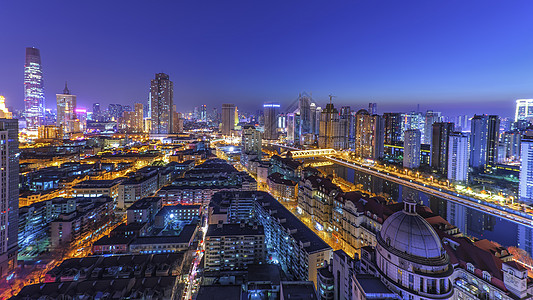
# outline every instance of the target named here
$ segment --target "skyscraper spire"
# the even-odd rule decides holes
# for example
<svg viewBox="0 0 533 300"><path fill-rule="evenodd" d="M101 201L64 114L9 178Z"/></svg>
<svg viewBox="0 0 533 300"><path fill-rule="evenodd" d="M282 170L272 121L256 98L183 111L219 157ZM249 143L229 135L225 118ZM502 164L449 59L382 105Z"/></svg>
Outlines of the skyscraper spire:
<svg viewBox="0 0 533 300"><path fill-rule="evenodd" d="M63 94L68 94L66 95L70 94L70 92L67 86L67 81L65 81L65 87L63 91Z"/></svg>

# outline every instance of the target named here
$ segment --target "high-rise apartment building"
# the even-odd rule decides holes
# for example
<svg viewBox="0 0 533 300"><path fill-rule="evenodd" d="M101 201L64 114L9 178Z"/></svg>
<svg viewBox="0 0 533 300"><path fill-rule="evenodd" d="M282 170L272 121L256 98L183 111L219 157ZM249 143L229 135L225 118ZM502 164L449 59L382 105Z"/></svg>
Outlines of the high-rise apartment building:
<svg viewBox="0 0 533 300"><path fill-rule="evenodd" d="M533 203L533 136L527 136L527 135L522 138L521 145L521 164L520 169L519 196L519 200L530 204Z"/></svg>
<svg viewBox="0 0 533 300"><path fill-rule="evenodd" d="M354 125L354 118L352 114L351 108L348 106L342 106L340 112L340 121L341 133L343 137L342 145L342 149L348 149L354 147L355 134Z"/></svg>
<svg viewBox="0 0 533 300"><path fill-rule="evenodd" d="M320 118L320 124L319 137L318 142L319 148L332 148L338 150L342 149L344 136L342 136L339 113L332 103L330 103L326 105L326 108L322 112Z"/></svg>
<svg viewBox="0 0 533 300"><path fill-rule="evenodd" d="M235 105L233 104L222 104L222 126L221 130L223 135L231 135L232 131L236 130L235 129L237 114L237 109Z"/></svg>
<svg viewBox="0 0 533 300"><path fill-rule="evenodd" d="M124 111L121 118L119 118L119 127L121 131L128 133L140 133L144 132L143 104L139 103L135 103L133 111Z"/></svg>
<svg viewBox="0 0 533 300"><path fill-rule="evenodd" d="M401 130L402 118L401 113L384 113L383 116L385 124L384 139L384 144L394 145L402 141L402 134Z"/></svg>
<svg viewBox="0 0 533 300"><path fill-rule="evenodd" d="M169 75L162 73L157 73L154 79L151 80L150 97L149 104L150 102L151 133L160 134L165 134L172 133L173 128L172 121L173 113L172 109L173 105L173 82L169 80Z"/></svg>
<svg viewBox="0 0 533 300"><path fill-rule="evenodd" d="M242 151L247 154L257 155L260 159L262 152L262 135L260 131L256 129L254 125L246 125L243 126L241 138Z"/></svg>
<svg viewBox="0 0 533 300"><path fill-rule="evenodd" d="M77 106L76 99L76 95L72 95L69 90L65 82L65 87L62 94L56 94L57 110L57 114L56 125L62 127L63 133L69 134L67 133L79 132L79 120L77 120L76 111Z"/></svg>
<svg viewBox="0 0 533 300"><path fill-rule="evenodd" d="M279 103L272 102L268 102L263 104L264 116L264 139L269 140L278 140L277 122L277 118L279 113L280 105Z"/></svg>
<svg viewBox="0 0 533 300"><path fill-rule="evenodd" d="M32 131L36 131L41 124L44 117L45 107L44 87L43 76L40 53L39 49L31 47L26 49L24 73L24 95L25 111L26 127Z"/></svg>
<svg viewBox="0 0 533 300"><path fill-rule="evenodd" d="M401 128L402 136L402 140L404 139L403 135L406 130L408 130L415 129L420 131L422 139L424 139L425 129L425 119L422 113L412 111L412 112L402 114L402 130Z"/></svg>
<svg viewBox="0 0 533 300"><path fill-rule="evenodd" d="M482 168L489 169L493 167L497 161L498 156L497 154L499 139L499 124L500 122L498 116L494 115L475 115L471 121L471 128L470 145L471 149L470 154L470 165L474 168Z"/></svg>
<svg viewBox="0 0 533 300"><path fill-rule="evenodd" d="M360 109L355 116L355 133L354 152L357 157L378 160L383 158L384 152L384 119L378 115L370 115L366 109Z"/></svg>
<svg viewBox="0 0 533 300"><path fill-rule="evenodd" d="M431 110L428 110L425 115L425 123L424 130L423 143L426 144L431 144L432 138L432 125L437 122L441 122L441 113L439 112L435 112Z"/></svg>
<svg viewBox="0 0 533 300"><path fill-rule="evenodd" d="M448 122L440 122L432 124L432 132L431 155L431 167L443 175L447 175L448 159L449 140L449 136L454 130L454 123Z"/></svg>
<svg viewBox="0 0 533 300"><path fill-rule="evenodd" d="M0 171L0 185L2 188L0 195L0 205L2 208L0 211L0 237L0 276L5 276L16 268L17 259L18 227L19 189L19 162L18 119L0 119L0 162L1 166Z"/></svg>
<svg viewBox="0 0 533 300"><path fill-rule="evenodd" d="M459 132L454 132L449 135L448 165L448 169L447 176L450 181L457 181L466 182L468 179L469 157L469 138L467 134Z"/></svg>
<svg viewBox="0 0 533 300"><path fill-rule="evenodd" d="M519 99L517 100L516 100L515 121L516 122L520 120L525 120L532 121L533 119L533 99Z"/></svg>
<svg viewBox="0 0 533 300"><path fill-rule="evenodd" d="M403 163L403 167L411 169L420 167L421 143L421 135L420 130L416 129L411 129L404 132L404 144Z"/></svg>

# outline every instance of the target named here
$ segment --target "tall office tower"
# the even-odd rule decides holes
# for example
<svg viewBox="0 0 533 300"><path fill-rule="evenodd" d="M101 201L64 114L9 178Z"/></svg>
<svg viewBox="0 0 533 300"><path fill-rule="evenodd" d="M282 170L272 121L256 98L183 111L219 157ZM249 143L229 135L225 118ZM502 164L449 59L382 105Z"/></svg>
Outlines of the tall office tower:
<svg viewBox="0 0 533 300"><path fill-rule="evenodd" d="M377 114L377 103L369 103L369 106L368 111L370 115L374 115Z"/></svg>
<svg viewBox="0 0 533 300"><path fill-rule="evenodd" d="M222 126L221 130L223 135L227 135L229 136L234 129L235 131L235 122L236 108L234 104L222 104Z"/></svg>
<svg viewBox="0 0 533 300"><path fill-rule="evenodd" d="M342 144L342 149L348 149L354 147L354 142L355 138L354 133L354 120L350 106L342 106L340 113L340 120L341 134L343 138Z"/></svg>
<svg viewBox="0 0 533 300"><path fill-rule="evenodd" d="M469 156L469 138L467 134L459 132L454 132L449 135L448 165L448 169L447 178L451 181L458 181L465 182L468 180Z"/></svg>
<svg viewBox="0 0 533 300"><path fill-rule="evenodd" d="M402 138L401 126L402 122L401 113L384 113L383 118L384 118L385 126L384 140L385 144L393 145L398 143L402 141L401 136Z"/></svg>
<svg viewBox="0 0 533 300"><path fill-rule="evenodd" d="M5 97L1 95L0 96L0 118L11 119L12 119L12 112L9 112L9 111L6 106L5 101Z"/></svg>
<svg viewBox="0 0 533 300"><path fill-rule="evenodd" d="M44 118L45 108L44 110L45 105L43 76L40 53L39 49L33 48L26 48L26 52L24 74L24 88L25 116L27 128L32 131L37 131L37 129L42 123L42 119Z"/></svg>
<svg viewBox="0 0 533 300"><path fill-rule="evenodd" d="M151 123L151 133L162 134L166 134L171 133L173 128L172 121L173 91L173 82L169 80L169 75L162 73L157 73L154 79L151 80L150 97Z"/></svg>
<svg viewBox="0 0 533 300"><path fill-rule="evenodd" d="M432 132L431 155L431 167L438 171L441 175L446 175L447 173L448 162L449 136L454 130L454 123L448 122L437 122L432 125Z"/></svg>
<svg viewBox="0 0 533 300"><path fill-rule="evenodd" d="M428 110L425 115L425 123L424 130L423 143L426 144L431 144L432 138L432 127L433 123L440 122L441 122L441 113L439 112L435 112L431 110Z"/></svg>
<svg viewBox="0 0 533 300"><path fill-rule="evenodd" d="M263 104L264 116L264 138L267 140L278 140L277 122L277 118L279 113L280 105L279 103L271 102L267 102Z"/></svg>
<svg viewBox="0 0 533 300"><path fill-rule="evenodd" d="M76 110L77 106L76 99L76 95L72 95L69 90L65 82L65 87L62 94L56 94L57 112L56 125L62 127L64 133L69 134L67 133L79 132L79 121L77 121ZM78 124L76 127L76 122Z"/></svg>
<svg viewBox="0 0 533 300"><path fill-rule="evenodd" d="M319 133L319 138L318 142L319 148L332 148L338 150L342 149L342 142L343 138L341 135L340 119L338 110L334 106L331 102L325 106L327 107L321 113Z"/></svg>
<svg viewBox="0 0 533 300"><path fill-rule="evenodd" d="M521 157L519 190L519 200L525 202L529 204L533 203L533 136L525 135L521 141Z"/></svg>
<svg viewBox="0 0 533 300"><path fill-rule="evenodd" d="M200 119L202 122L206 122L207 120L207 107L205 104L200 106Z"/></svg>
<svg viewBox="0 0 533 300"><path fill-rule="evenodd" d="M516 102L515 118L515 122L519 120L524 120L533 121L533 99L517 99Z"/></svg>
<svg viewBox="0 0 533 300"><path fill-rule="evenodd" d="M474 168L486 168L487 170L493 167L497 161L497 153L499 137L499 118L495 115L475 115L471 121L471 128L470 145L471 149L470 154L470 166Z"/></svg>
<svg viewBox="0 0 533 300"><path fill-rule="evenodd" d="M421 135L420 130L416 129L411 129L404 132L404 144L403 163L403 167L411 169L420 167L421 145Z"/></svg>
<svg viewBox="0 0 533 300"><path fill-rule="evenodd" d="M75 121L75 125L79 133L80 132L85 132L85 131L87 128L87 110L82 108L77 108L75 111L77 120Z"/></svg>
<svg viewBox="0 0 533 300"><path fill-rule="evenodd" d="M424 138L425 130L425 119L422 113L412 111L412 112L402 114L402 141L403 139L403 135L406 130L416 129L420 131L422 139Z"/></svg>
<svg viewBox="0 0 533 300"><path fill-rule="evenodd" d="M311 100L308 96L304 95L300 95L299 98L300 123L300 135L303 135L311 133Z"/></svg>
<svg viewBox="0 0 533 300"><path fill-rule="evenodd" d="M5 276L16 268L17 259L18 229L19 185L19 164L18 119L0 119L0 155L0 162L1 166L0 171L0 184L2 188L0 195L0 204L2 208L0 211L0 222L3 226L0 226L0 275Z"/></svg>
<svg viewBox="0 0 533 300"><path fill-rule="evenodd" d="M319 106L317 106L316 105L313 119L314 125L313 125L315 129L314 133L317 137L319 135L320 125L320 117L322 112L322 108Z"/></svg>
<svg viewBox="0 0 533 300"><path fill-rule="evenodd" d="M503 162L519 162L520 160L521 138L522 134L516 130L514 131L510 131L502 133L501 138L501 145L502 153L498 152L498 154L502 159L499 161Z"/></svg>
<svg viewBox="0 0 533 300"><path fill-rule="evenodd" d="M257 155L260 159L262 152L262 133L254 127L256 126L250 124L243 126L241 139L242 151L247 154Z"/></svg>

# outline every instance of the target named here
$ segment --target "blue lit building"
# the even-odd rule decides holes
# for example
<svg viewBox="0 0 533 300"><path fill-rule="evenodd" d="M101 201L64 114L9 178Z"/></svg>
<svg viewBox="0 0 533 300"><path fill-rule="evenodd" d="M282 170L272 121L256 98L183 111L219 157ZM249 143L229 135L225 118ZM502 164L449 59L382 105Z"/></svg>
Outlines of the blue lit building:
<svg viewBox="0 0 533 300"><path fill-rule="evenodd" d="M36 131L41 124L44 116L44 90L43 77L40 53L39 49L31 47L26 48L26 56L24 70L24 93L25 111L26 125L29 130Z"/></svg>

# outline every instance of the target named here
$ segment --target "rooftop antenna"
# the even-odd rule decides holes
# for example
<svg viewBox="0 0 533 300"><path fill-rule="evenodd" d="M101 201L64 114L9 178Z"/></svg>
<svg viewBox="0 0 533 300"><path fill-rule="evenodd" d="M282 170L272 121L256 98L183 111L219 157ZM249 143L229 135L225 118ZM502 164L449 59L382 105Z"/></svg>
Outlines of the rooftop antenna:
<svg viewBox="0 0 533 300"><path fill-rule="evenodd" d="M333 97L336 97L330 94L329 96L330 104L332 104L332 101Z"/></svg>

